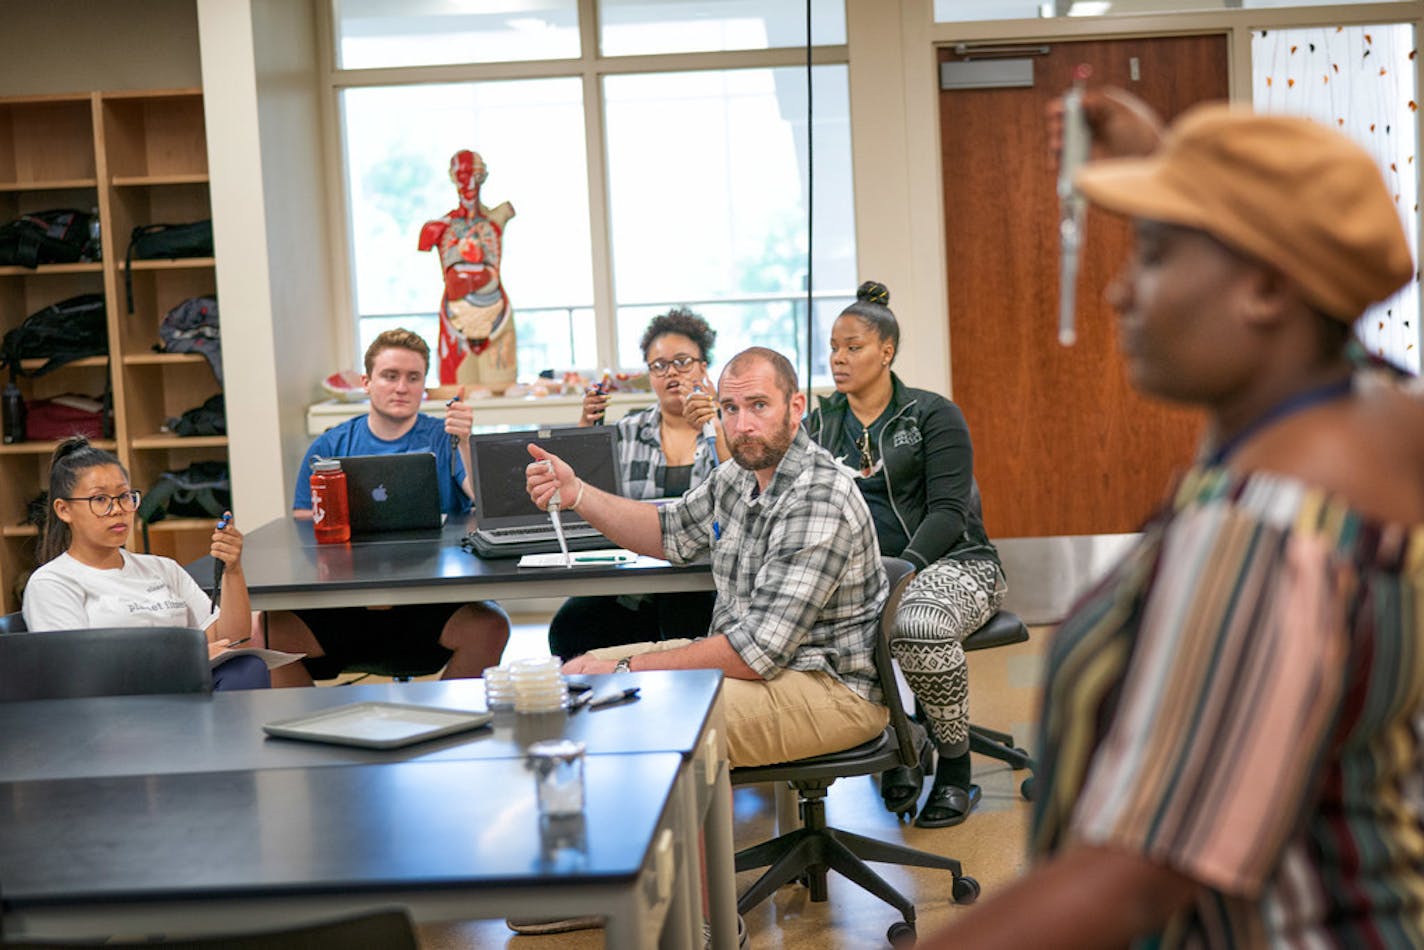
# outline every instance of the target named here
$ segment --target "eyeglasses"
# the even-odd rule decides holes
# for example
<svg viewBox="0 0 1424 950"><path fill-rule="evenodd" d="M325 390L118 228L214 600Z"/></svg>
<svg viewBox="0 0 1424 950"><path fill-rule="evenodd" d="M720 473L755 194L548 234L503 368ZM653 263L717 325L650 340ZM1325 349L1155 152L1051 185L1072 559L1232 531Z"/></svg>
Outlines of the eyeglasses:
<svg viewBox="0 0 1424 950"><path fill-rule="evenodd" d="M671 368L676 368L679 372L684 371L694 364L702 362L699 358L685 355L675 357L671 360L657 359L647 364L649 372L653 375L661 377L666 375Z"/></svg>
<svg viewBox="0 0 1424 950"><path fill-rule="evenodd" d="M70 502L87 501L91 512L96 516L102 517L110 515L116 505L120 511L127 513L135 511L139 505L142 495L138 489L116 495L98 494L90 496L72 497L66 497L62 499Z"/></svg>

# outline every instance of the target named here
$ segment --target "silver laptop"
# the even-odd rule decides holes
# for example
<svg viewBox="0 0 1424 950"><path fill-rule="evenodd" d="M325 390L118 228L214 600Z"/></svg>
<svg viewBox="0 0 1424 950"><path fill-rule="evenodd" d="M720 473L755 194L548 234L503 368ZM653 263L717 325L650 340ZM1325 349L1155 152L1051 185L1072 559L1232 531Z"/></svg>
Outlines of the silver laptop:
<svg viewBox="0 0 1424 950"><path fill-rule="evenodd" d="M339 461L346 476L350 523L353 538L366 538L402 532L439 533L443 520L435 455L428 452L342 457Z"/></svg>
<svg viewBox="0 0 1424 950"><path fill-rule="evenodd" d="M532 459L526 448L532 441L567 462L588 485L621 495L621 477L616 444L617 430L614 426L545 428L503 433L478 434L471 437L473 481L477 527L467 538L477 555L484 557L514 557L526 554L558 552L558 543L549 515L536 507L526 493L526 469ZM559 515L570 550L590 550L614 545L572 511L564 509Z"/></svg>

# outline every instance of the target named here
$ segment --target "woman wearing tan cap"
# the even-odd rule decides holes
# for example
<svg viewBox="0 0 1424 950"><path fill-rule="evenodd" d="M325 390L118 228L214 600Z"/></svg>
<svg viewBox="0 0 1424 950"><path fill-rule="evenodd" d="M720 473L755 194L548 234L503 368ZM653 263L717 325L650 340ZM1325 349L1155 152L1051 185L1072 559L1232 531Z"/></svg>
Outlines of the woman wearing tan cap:
<svg viewBox="0 0 1424 950"><path fill-rule="evenodd" d="M1121 314L1122 347L1133 384L1152 396L1201 406L1208 423L1199 465L1185 474L1128 557L1078 604L1055 634L1047 656L1029 872L921 947L1389 947L1424 947L1424 428L1424 405L1381 376L1354 367L1345 354L1354 318L1416 276L1396 208L1369 156L1342 136L1310 121L1207 106L1190 110L1164 132L1141 104L1117 91L1090 94L1086 113L1110 158L1087 165L1077 180L1090 201L1134 220L1137 248L1108 295Z"/></svg>

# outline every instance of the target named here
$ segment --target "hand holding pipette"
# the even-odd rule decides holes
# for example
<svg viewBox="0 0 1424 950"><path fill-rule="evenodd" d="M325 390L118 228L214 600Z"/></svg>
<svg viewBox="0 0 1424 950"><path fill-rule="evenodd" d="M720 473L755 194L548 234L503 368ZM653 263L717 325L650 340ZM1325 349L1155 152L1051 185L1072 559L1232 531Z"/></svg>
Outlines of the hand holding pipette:
<svg viewBox="0 0 1424 950"><path fill-rule="evenodd" d="M1070 347L1076 340L1075 324L1076 290L1087 203L1073 183L1073 175L1088 159L1092 139L1083 106L1086 82L1092 71L1088 64L1081 64L1075 69L1073 86L1064 97L1062 112L1062 144L1057 183L1057 192L1060 204L1060 268L1059 343Z"/></svg>

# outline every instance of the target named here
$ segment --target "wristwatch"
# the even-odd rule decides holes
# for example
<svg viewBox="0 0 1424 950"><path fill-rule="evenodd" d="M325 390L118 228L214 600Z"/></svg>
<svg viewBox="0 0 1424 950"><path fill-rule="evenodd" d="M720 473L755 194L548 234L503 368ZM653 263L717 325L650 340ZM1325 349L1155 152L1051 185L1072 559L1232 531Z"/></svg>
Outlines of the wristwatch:
<svg viewBox="0 0 1424 950"><path fill-rule="evenodd" d="M613 669L612 673L626 673L631 671L631 657L623 657L617 661Z"/></svg>

